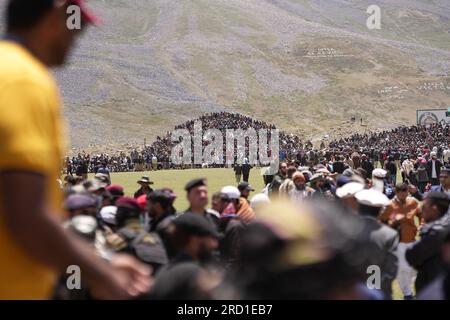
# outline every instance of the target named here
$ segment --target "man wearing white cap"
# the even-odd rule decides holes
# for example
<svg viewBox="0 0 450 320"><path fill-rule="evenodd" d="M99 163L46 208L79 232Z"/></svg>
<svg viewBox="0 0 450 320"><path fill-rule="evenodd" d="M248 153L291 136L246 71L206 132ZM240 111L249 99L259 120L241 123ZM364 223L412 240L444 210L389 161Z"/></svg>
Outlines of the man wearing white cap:
<svg viewBox="0 0 450 320"><path fill-rule="evenodd" d="M364 185L360 183L356 182L350 182L345 184L336 190L336 195L346 207L353 211L357 212L359 207L359 205L355 197L355 194L363 190L364 189Z"/></svg>
<svg viewBox="0 0 450 320"><path fill-rule="evenodd" d="M374 266L378 267L381 273L380 288L388 300L392 298L392 281L396 278L398 265L398 259L396 253L399 240L398 232L389 227L384 225L378 221L378 217L382 209L389 204L389 199L382 193L374 189L365 189L355 194L355 197L359 205L359 213L367 223L362 234L366 235L370 245L367 250L370 263L367 267Z"/></svg>
<svg viewBox="0 0 450 320"><path fill-rule="evenodd" d="M390 199L394 196L394 193L392 187L386 182L386 178L388 173L385 169L378 168L372 171L372 189L374 189L383 193Z"/></svg>

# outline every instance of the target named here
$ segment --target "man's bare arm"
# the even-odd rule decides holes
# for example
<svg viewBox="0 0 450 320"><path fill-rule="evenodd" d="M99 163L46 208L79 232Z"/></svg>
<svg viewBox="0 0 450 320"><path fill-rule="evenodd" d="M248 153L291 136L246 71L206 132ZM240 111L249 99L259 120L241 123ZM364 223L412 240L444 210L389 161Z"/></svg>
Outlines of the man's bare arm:
<svg viewBox="0 0 450 320"><path fill-rule="evenodd" d="M117 271L96 255L94 251L75 235L63 229L60 222L55 215L51 213L46 201L47 183L57 183L52 181L47 181L44 176L32 173L11 171L0 173L1 202L4 206L5 220L7 228L16 242L32 257L54 269L61 272L70 265L77 265L81 268L83 277L94 289L98 287L100 296L114 298L127 298L130 292L138 292L145 287L142 281L133 282L135 275L131 276ZM148 271L141 269L144 275ZM125 288L130 285L130 289Z"/></svg>

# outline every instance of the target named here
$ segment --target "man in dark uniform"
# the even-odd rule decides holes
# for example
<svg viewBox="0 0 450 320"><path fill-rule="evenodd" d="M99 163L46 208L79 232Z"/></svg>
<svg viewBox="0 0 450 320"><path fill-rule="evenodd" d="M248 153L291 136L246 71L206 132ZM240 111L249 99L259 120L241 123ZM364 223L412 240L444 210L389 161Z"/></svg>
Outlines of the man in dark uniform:
<svg viewBox="0 0 450 320"><path fill-rule="evenodd" d="M155 282L150 294L150 299L161 300L169 299L172 300L181 300L204 299L209 298L209 290L202 287L200 280L207 270L204 264L207 263L212 253L218 247L218 235L216 231L208 221L200 215L190 212L181 215L174 220L172 224L171 240L174 244L176 252L176 257L167 265L160 270L155 279Z"/></svg>
<svg viewBox="0 0 450 320"><path fill-rule="evenodd" d="M148 176L144 176L139 180L137 182L141 187L134 193L134 197L135 199L142 195L146 194L146 195L150 194L153 190L150 186L151 185L154 183Z"/></svg>
<svg viewBox="0 0 450 320"><path fill-rule="evenodd" d="M168 262L167 255L161 238L155 233L148 233L140 223L140 219L141 211L139 205L135 199L127 197L121 197L116 203L117 207L117 211L115 219L118 230L115 234L107 234L107 243L114 251L132 254L137 258L148 265L152 266L154 273L162 266Z"/></svg>
<svg viewBox="0 0 450 320"><path fill-rule="evenodd" d="M248 182L249 178L250 171L253 167L249 164L248 159L246 159L245 158L244 163L242 166L243 180L244 182Z"/></svg>
<svg viewBox="0 0 450 320"><path fill-rule="evenodd" d="M205 217L214 228L217 232L219 225L219 217L216 212L206 209L206 207L208 204L208 195L207 182L205 178L199 178L191 181L186 184L185 189L187 193L187 198L189 202L189 208L183 213L194 213Z"/></svg>
<svg viewBox="0 0 450 320"><path fill-rule="evenodd" d="M235 173L236 182L239 183L240 183L242 174L242 165L238 164L235 164L233 167L233 169Z"/></svg>

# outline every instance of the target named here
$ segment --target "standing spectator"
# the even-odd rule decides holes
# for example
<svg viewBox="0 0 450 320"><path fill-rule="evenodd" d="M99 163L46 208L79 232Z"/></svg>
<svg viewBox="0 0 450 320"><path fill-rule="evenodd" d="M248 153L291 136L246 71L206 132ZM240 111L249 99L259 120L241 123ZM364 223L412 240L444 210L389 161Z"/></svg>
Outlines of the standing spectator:
<svg viewBox="0 0 450 320"><path fill-rule="evenodd" d="M154 182L150 180L151 179L147 176L142 176L140 180L137 181L137 182L140 186L140 187L134 194L134 198L137 198L142 195L148 195L154 190L149 186L155 183Z"/></svg>
<svg viewBox="0 0 450 320"><path fill-rule="evenodd" d="M408 300L413 298L412 288L413 280L416 275L415 270L405 261L405 253L406 251L416 239L417 229L415 222L415 217L421 218L419 204L417 200L411 197L408 197L408 185L404 183L397 185L395 189L395 196L380 216L380 220L393 228L398 230L400 236L400 240L397 253L399 264L397 279L405 300Z"/></svg>
<svg viewBox="0 0 450 320"><path fill-rule="evenodd" d="M234 165L233 169L235 173L236 183L239 184L241 180L242 174L242 165L238 164L234 164Z"/></svg>
<svg viewBox="0 0 450 320"><path fill-rule="evenodd" d="M444 165L449 166L450 166L450 143L445 150L443 152L443 157Z"/></svg>
<svg viewBox="0 0 450 320"><path fill-rule="evenodd" d="M279 189L281 185L287 177L287 163L285 162L281 162L280 164L278 173L274 176L273 180L268 187L269 197L277 197L279 193Z"/></svg>
<svg viewBox="0 0 450 320"><path fill-rule="evenodd" d="M421 159L420 158L419 163L417 170L417 180L419 189L422 194L423 192L424 194L426 185L429 183L429 176L427 171L426 164L427 163L425 159Z"/></svg>
<svg viewBox="0 0 450 320"><path fill-rule="evenodd" d="M220 217L215 214L217 213L205 208L208 204L208 195L207 182L205 178L199 178L190 181L186 184L185 189L187 193L187 197L189 204L189 208L182 214L188 213L192 213L197 214L207 219L208 221L215 229L217 232L219 225L219 219Z"/></svg>
<svg viewBox="0 0 450 320"><path fill-rule="evenodd" d="M397 176L397 166L395 162L394 161L392 156L389 156L388 158L388 162L385 163L385 170L388 171L389 181L391 183L394 185L396 184Z"/></svg>
<svg viewBox="0 0 450 320"><path fill-rule="evenodd" d="M366 154L363 154L361 157L361 168L365 170L367 174L368 177L370 177L372 176L372 172L374 169L374 167L370 160L368 158Z"/></svg>
<svg viewBox="0 0 450 320"><path fill-rule="evenodd" d="M249 177L250 171L252 168L252 167L249 163L248 159L244 159L244 164L242 166L243 181L246 182L250 181L249 180Z"/></svg>
<svg viewBox="0 0 450 320"><path fill-rule="evenodd" d="M434 151L430 153L431 158L428 162L426 167L427 169L428 177L430 178L431 184L432 186L439 185L439 178L442 165L442 163L437 159L436 152L434 152Z"/></svg>
<svg viewBox="0 0 450 320"><path fill-rule="evenodd" d="M378 191L373 189L367 189L354 194L359 204L359 212L367 224L363 233L365 234L376 249L372 254L371 259L373 259L371 264L378 265L381 271L381 289L387 299L392 299L392 283L397 274L398 262L397 253L397 249L399 238L397 232L379 222L378 217L382 208L388 204L389 200L385 195Z"/></svg>
<svg viewBox="0 0 450 320"><path fill-rule="evenodd" d="M415 242L412 247L406 251L406 261L415 268L418 272L415 284L417 294L421 293L422 289L432 282L443 270L443 263L441 255L441 246L445 238L449 231L450 225L450 216L448 212L450 200L446 194L437 192L430 192L426 197L423 203L422 212L422 216L426 225L420 229L420 240Z"/></svg>

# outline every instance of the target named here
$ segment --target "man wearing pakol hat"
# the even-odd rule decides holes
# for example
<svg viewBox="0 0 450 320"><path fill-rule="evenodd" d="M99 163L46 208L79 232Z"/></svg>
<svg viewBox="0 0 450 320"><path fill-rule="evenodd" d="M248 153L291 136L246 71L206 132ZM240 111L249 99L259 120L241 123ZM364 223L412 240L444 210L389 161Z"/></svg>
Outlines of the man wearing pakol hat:
<svg viewBox="0 0 450 320"><path fill-rule="evenodd" d="M269 198L266 194L262 193L258 193L251 198L250 203L251 208L254 210L256 216L258 215L258 211L259 213L264 207L265 206L271 202Z"/></svg>
<svg viewBox="0 0 450 320"><path fill-rule="evenodd" d="M372 188L378 191L383 193L389 198L393 198L394 194L394 190L392 188L388 183L386 179L388 173L386 170L379 168L373 170L372 175Z"/></svg>
<svg viewBox="0 0 450 320"><path fill-rule="evenodd" d="M366 222L365 228L363 232L367 237L371 245L369 252L369 263L366 267L377 266L381 272L381 285L379 289L384 293L386 299L392 299L392 281L396 278L398 266L397 250L399 239L398 233L391 228L379 222L378 217L383 208L389 204L389 199L382 193L374 189L365 189L355 194L355 197L359 205L359 213Z"/></svg>
<svg viewBox="0 0 450 320"><path fill-rule="evenodd" d="M341 201L343 205L351 211L355 213L357 213L359 208L359 205L355 197L355 194L361 191L365 188L364 184L357 182L353 182L350 180L342 185L336 189L336 197Z"/></svg>
<svg viewBox="0 0 450 320"><path fill-rule="evenodd" d="M165 265L168 261L167 254L163 243L160 237L155 233L148 233L140 222L141 213L141 209L135 198L123 197L117 201L117 211L115 215L115 222L117 233L107 235L107 243L113 251L131 254L141 261L151 266L155 274L161 266Z"/></svg>
<svg viewBox="0 0 450 320"><path fill-rule="evenodd" d="M221 216L218 230L222 236L220 240L219 251L220 249L221 260L224 262L225 268L229 269L239 263L238 258L238 254L240 247L241 237L246 227L246 223L252 220L255 215L248 203L244 200L245 203L252 214L250 219L246 221L243 214L238 215L238 210L240 203L240 199L241 199L239 190L233 186L225 186L220 190L222 207L220 211Z"/></svg>
<svg viewBox="0 0 450 320"><path fill-rule="evenodd" d="M154 184L154 182L150 180L151 179L147 176L142 176L137 182L140 186L140 187L134 194L134 198L138 198L140 196L145 194L146 195L150 194L153 190L150 186L150 185Z"/></svg>
<svg viewBox="0 0 450 320"><path fill-rule="evenodd" d="M69 215L69 219L79 215L86 215L96 217L97 211L97 206L96 199L89 193L75 193L68 196L64 203L64 207L67 211Z"/></svg>
<svg viewBox="0 0 450 320"><path fill-rule="evenodd" d="M426 167L428 175L430 179L431 183L432 186L439 185L439 178L441 170L442 165L443 166L441 161L437 159L437 157L436 152L432 151L430 154L431 158L427 163Z"/></svg>
<svg viewBox="0 0 450 320"><path fill-rule="evenodd" d="M104 229L108 228L113 232L117 231L116 230L116 219L115 219L117 211L117 206L113 205L109 205L102 208L101 209L99 215Z"/></svg>
<svg viewBox="0 0 450 320"><path fill-rule="evenodd" d="M189 203L189 207L184 213L190 212L202 216L208 220L208 221L215 229L217 232L219 225L219 217L216 212L207 209L208 201L208 193L207 182L205 178L199 178L190 181L186 184L185 189L187 193L187 198Z"/></svg>
<svg viewBox="0 0 450 320"><path fill-rule="evenodd" d="M313 194L312 193L312 198L328 198L332 197L334 186L335 185L332 185L331 181L327 179L326 174L326 173L319 169L319 172L316 172L312 177L310 183L310 187L315 190Z"/></svg>
<svg viewBox="0 0 450 320"><path fill-rule="evenodd" d="M171 240L174 245L176 256L165 266L160 271L156 277L154 285L150 293L150 298L154 300L179 300L208 299L212 298L209 294L210 287L204 289L202 280L207 275L206 271L214 250L217 250L219 235L213 226L201 215L190 212L186 212L174 219L171 226Z"/></svg>
<svg viewBox="0 0 450 320"><path fill-rule="evenodd" d="M233 186L226 186L222 188L221 193L227 195L231 201L230 206L232 205L234 208L234 212L239 218L241 220L245 223L248 223L255 218L255 214L249 203L247 199L241 196L241 191L237 188Z"/></svg>
<svg viewBox="0 0 450 320"><path fill-rule="evenodd" d="M106 188L108 186L111 184L111 180L109 175L102 173L96 173L94 177L94 179L98 180L102 186Z"/></svg>

